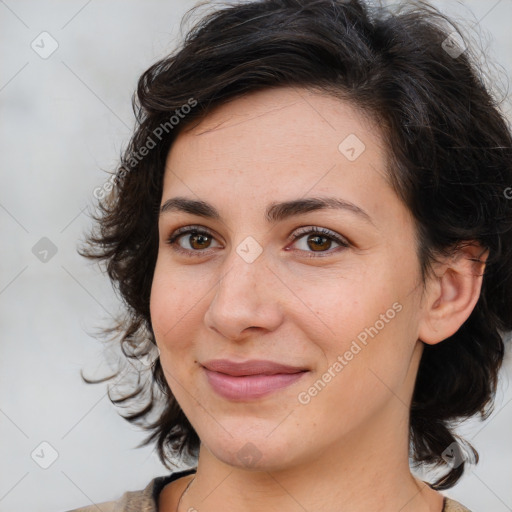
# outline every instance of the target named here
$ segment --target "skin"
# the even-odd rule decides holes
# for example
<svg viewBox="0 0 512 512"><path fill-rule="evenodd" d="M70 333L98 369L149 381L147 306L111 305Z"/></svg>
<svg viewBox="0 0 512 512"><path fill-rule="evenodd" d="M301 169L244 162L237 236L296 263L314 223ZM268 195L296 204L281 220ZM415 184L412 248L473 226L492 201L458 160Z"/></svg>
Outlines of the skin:
<svg viewBox="0 0 512 512"><path fill-rule="evenodd" d="M443 496L411 475L408 460L408 417L413 388L424 343L437 343L454 333L470 314L480 293L481 271L469 258L479 255L477 246L471 246L435 266L435 272L423 287L415 244L415 225L410 213L387 182L385 149L378 126L348 103L312 91L285 87L252 93L218 107L202 120L181 132L168 154L161 205L176 195L209 202L220 211L220 221L174 210L161 214L159 221L160 242L151 295L151 317L162 365L169 386L201 440L196 478L184 477L166 486L159 499L162 512L173 512L186 485L192 482L180 505L180 512L193 508L202 511L321 511L441 512ZM209 385L200 363L217 357L235 360L266 359L309 369L297 383L254 401L230 401L216 394ZM263 212L271 202L330 195L351 202L366 212L372 222L347 210L326 209L295 216L270 225ZM398 302L401 308L322 389L304 405L297 397L314 385L350 347L353 341ZM306 232L296 242L287 238L301 227L323 227L349 240L348 248ZM191 225L204 227L212 233L198 242L188 233L171 245L166 241L177 228ZM351 133L364 143L365 150L352 162L337 147ZM251 235L264 250L252 263L245 260L235 250ZM254 460L250 466L242 456L250 441ZM195 257L176 252L177 245Z"/></svg>

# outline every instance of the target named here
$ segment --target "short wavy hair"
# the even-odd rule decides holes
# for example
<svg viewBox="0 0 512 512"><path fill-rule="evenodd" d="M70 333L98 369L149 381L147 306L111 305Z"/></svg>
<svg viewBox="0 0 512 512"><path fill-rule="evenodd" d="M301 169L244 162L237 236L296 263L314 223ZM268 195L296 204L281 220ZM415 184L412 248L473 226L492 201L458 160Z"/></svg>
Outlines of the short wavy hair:
<svg viewBox="0 0 512 512"><path fill-rule="evenodd" d="M371 5L358 0L257 0L223 6L200 17L174 52L153 65L141 75L133 102L136 119L135 129L115 171L110 193L99 195L95 223L78 253L106 265L106 271L126 308L115 324L103 330L123 351L116 374L99 380L82 379L89 383L103 382L119 375L122 365L156 345L150 317L150 294L158 247L158 216L166 157L174 140L184 127L199 121L218 105L260 89L286 86L309 89L347 101L379 122L387 149L389 183L414 216L423 283L439 255L446 255L473 240L489 251L480 297L470 316L455 334L435 345L425 345L415 385L410 412L410 457L414 465L448 469L432 486L439 491L453 486L463 474L465 462L449 469L442 452L457 440L466 443L454 432L457 422L478 414L485 420L492 410L505 347L505 336L512 328L512 199L512 144L510 128L469 47L464 51L464 35L449 18L425 2L408 3L398 8ZM123 417L152 433L139 446L156 442L160 459L165 466L176 456L197 458L200 440L169 389L158 357L151 367L151 377L125 395L110 401L135 404L138 410ZM472 457L478 463L478 452L468 443ZM158 418L150 422L149 414L156 409Z"/></svg>

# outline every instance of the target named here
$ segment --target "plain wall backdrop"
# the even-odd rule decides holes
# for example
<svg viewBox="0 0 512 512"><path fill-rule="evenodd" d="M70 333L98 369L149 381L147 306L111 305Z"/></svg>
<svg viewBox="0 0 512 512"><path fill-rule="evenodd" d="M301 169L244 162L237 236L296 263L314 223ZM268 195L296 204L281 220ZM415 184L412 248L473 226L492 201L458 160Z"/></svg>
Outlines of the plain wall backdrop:
<svg viewBox="0 0 512 512"><path fill-rule="evenodd" d="M179 23L183 14L196 3L190 0L145 0L72 1L0 0L0 153L2 184L0 191L0 326L0 512L57 512L119 497L124 491L143 489L152 477L169 473L150 447L135 449L146 434L123 420L108 399L106 384L85 385L80 378L80 368L89 376L109 374L103 355L103 343L90 334L121 308L106 276L75 252L91 222L86 212L94 205L93 189L103 186L108 176L103 170L113 170L134 124L130 100L139 76L151 63L173 50L180 39ZM477 512L504 512L512 510L512 391L509 384L512 367L510 351L503 369L494 414L485 422L469 421L460 429L479 451L482 461L468 472L454 489L445 492ZM512 0L476 0L462 2L436 1L447 14L455 14L483 40L485 55L498 64L495 82L506 90L505 74L512 77ZM510 96L503 107L509 117L512 110Z"/></svg>

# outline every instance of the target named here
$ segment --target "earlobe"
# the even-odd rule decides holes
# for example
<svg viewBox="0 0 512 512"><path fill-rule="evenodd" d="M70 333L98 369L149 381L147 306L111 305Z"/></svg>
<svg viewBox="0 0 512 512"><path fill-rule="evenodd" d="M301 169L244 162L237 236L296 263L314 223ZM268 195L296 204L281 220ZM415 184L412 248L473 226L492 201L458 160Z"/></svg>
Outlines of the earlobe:
<svg viewBox="0 0 512 512"><path fill-rule="evenodd" d="M483 250L481 246L475 243L471 243L459 248L455 253L436 264L434 276L430 277L426 288L422 316L419 327L418 339L428 344L436 344L453 335L469 317L477 302L480 294L485 266L488 254L488 250Z"/></svg>

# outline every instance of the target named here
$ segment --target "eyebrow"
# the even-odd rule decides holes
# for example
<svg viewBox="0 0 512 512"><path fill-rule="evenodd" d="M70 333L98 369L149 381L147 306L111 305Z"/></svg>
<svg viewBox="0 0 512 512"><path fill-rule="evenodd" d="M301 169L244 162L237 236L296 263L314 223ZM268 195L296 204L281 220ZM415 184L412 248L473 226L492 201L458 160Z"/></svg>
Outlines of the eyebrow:
<svg viewBox="0 0 512 512"><path fill-rule="evenodd" d="M265 213L266 220L270 223L276 223L287 219L291 217L300 215L315 211L331 209L348 211L358 216L363 220L373 225L374 224L370 216L362 209L358 206L348 201L339 198L331 197L312 197L310 198L303 198L282 202L274 202L269 204ZM173 211L178 211L216 220L221 220L221 216L218 210L212 205L204 201L191 199L184 197L175 197L165 201L160 209L160 215Z"/></svg>

